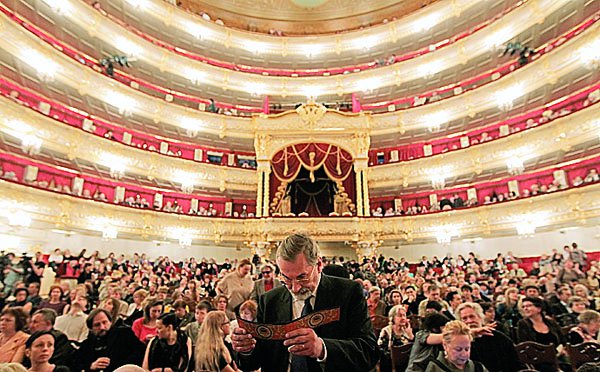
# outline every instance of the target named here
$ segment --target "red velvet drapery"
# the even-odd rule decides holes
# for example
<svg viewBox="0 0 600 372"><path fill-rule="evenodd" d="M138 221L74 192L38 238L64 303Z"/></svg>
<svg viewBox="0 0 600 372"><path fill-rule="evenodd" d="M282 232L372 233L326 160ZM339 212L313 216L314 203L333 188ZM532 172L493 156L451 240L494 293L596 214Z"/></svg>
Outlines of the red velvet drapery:
<svg viewBox="0 0 600 372"><path fill-rule="evenodd" d="M295 180L302 168L309 170L309 178L313 179L315 171L322 167L327 176L333 181L341 183L349 198L354 202L356 191L352 156L346 151L335 145L320 143L303 143L289 146L275 154L271 161L271 166L272 170L270 178L270 201L275 204L278 198L277 193L281 184L288 184Z"/></svg>

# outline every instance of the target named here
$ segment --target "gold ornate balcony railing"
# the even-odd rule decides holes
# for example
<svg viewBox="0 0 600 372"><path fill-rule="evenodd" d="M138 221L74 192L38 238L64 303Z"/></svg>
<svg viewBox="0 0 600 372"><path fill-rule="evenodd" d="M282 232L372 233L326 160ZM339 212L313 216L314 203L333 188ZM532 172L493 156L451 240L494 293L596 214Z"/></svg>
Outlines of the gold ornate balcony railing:
<svg viewBox="0 0 600 372"><path fill-rule="evenodd" d="M117 231L120 237L145 240L160 239L187 240L196 244L209 242L226 245L237 245L251 241L276 241L295 231L308 231L322 241L335 242L359 242L381 240L389 244L422 243L451 238L493 237L517 234L517 226L527 226L531 230L545 231L570 226L592 226L600 222L600 184L596 184L510 202L435 214L404 217L376 218L345 217L327 218L269 218L244 220L219 218L193 217L120 207L40 190L0 180L0 216L6 216L17 211L24 213L45 226L73 229L96 234L102 227Z"/></svg>
<svg viewBox="0 0 600 372"><path fill-rule="evenodd" d="M19 105L5 98L0 98L0 131L20 140L26 136L34 136L42 141L43 148L61 154L70 159L77 158L109 168L116 163L122 164L125 172L146 177L180 182L184 180L198 186L222 191L226 189L252 193L257 191L258 183L257 174L261 172L268 174L270 168L269 161L275 153L290 144L317 140L321 142L335 144L349 151L356 160L355 171L365 170L369 188L372 192L395 185L416 185L431 182L431 175L442 174L448 178L468 174L479 174L483 171L506 167L508 160L517 157L525 162L598 139L600 106L594 105L540 127L481 145L434 157L367 168L372 120L372 116L367 113L357 114L345 114L330 110L321 112L317 110L318 106L302 106L315 109L269 116L256 116L250 126L254 128L258 171L236 168L228 168L162 156L101 138L60 123L29 110L25 110Z"/></svg>
<svg viewBox="0 0 600 372"><path fill-rule="evenodd" d="M542 21L568 4L570 0L541 0L528 2L511 13L510 17L505 17L479 32L435 53L430 53L411 60L374 70L369 70L341 76L300 77L296 78L254 75L221 68L173 54L131 33L107 19L99 16L93 9L82 2L64 0L72 10L62 12L59 19L67 19L71 25L77 25L83 30L87 30L89 37L101 40L104 45L111 46L143 63L187 81L193 79L196 83L239 92L284 97L306 97L307 95L316 97L333 96L405 84L420 78L460 66L468 65L477 58L488 54L497 47L536 24ZM260 42L247 40L244 45L253 47L258 51L268 51L268 46ZM370 40L361 40L362 45L369 44Z"/></svg>
<svg viewBox="0 0 600 372"><path fill-rule="evenodd" d="M253 133L248 130L249 120L237 117L230 117L204 113L170 104L164 101L150 97L111 81L106 77L83 68L46 46L40 46L38 41L23 32L5 17L0 17L0 34L5 41L0 48L24 62L32 64L29 72L44 78L49 86L63 84L76 90L83 96L93 98L117 108L125 114L136 115L155 122L222 137L231 137L253 139ZM594 25L588 32L584 33L565 45L506 77L479 89L433 104L404 111L374 116L371 125L371 137L381 136L428 128L434 122L439 125L440 120L445 122L473 116L490 109L495 109L544 86L556 84L562 77L581 69L588 69L598 62L593 50L599 39L598 25ZM596 58L593 63L589 58Z"/></svg>
<svg viewBox="0 0 600 372"><path fill-rule="evenodd" d="M165 156L157 153L145 151L137 148L89 134L77 128L62 124L33 111L24 109L19 105L5 98L0 98L0 132L22 141L27 138L35 138L41 141L41 147L54 153L61 154L69 160L78 159L111 169L119 168L121 172L138 175L150 179L158 179L181 183L192 184L196 186L222 192L226 190L235 190L246 192L251 198L257 188L256 171L250 169L236 168L228 168L216 165L201 163Z"/></svg>
<svg viewBox="0 0 600 372"><path fill-rule="evenodd" d="M378 166L369 169L369 185L372 190L398 185L408 186L431 182L432 176L437 175L443 175L449 179L460 175L479 174L486 170L506 167L509 160L516 157L524 162L537 159L561 150L566 151L575 146L590 141L598 141L598 134L600 130L600 105L593 105L564 118L556 119L553 123L477 146L429 158L425 157L407 162L403 162Z"/></svg>

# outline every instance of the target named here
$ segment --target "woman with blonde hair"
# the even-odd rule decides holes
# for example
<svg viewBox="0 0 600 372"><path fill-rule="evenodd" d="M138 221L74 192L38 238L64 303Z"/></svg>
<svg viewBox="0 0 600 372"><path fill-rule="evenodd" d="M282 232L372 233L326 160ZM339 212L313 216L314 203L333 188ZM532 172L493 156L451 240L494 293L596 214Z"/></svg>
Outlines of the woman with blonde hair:
<svg viewBox="0 0 600 372"><path fill-rule="evenodd" d="M391 370L391 352L392 346L401 346L413 342L414 336L404 305L395 305L390 310L388 314L389 320L389 324L381 330L378 341L378 344L382 354L380 362L382 371Z"/></svg>
<svg viewBox="0 0 600 372"><path fill-rule="evenodd" d="M232 356L232 350L226 346L225 338L230 332L230 325L229 320L225 312L221 311L211 311L205 318L200 328L197 339L195 352L196 372L204 371L217 372L234 372L238 370Z"/></svg>
<svg viewBox="0 0 600 372"><path fill-rule="evenodd" d="M442 333L442 342L444 353L440 353L436 359L429 362L426 372L452 372L456 371L471 372L487 372L488 370L481 363L470 360L470 352L472 339L471 330L466 324L461 321L455 320L447 323L444 327Z"/></svg>
<svg viewBox="0 0 600 372"><path fill-rule="evenodd" d="M522 317L519 308L518 304L519 300L519 291L516 287L511 287L506 290L504 296L504 301L497 305L497 314L500 320L510 329L510 327L515 326Z"/></svg>

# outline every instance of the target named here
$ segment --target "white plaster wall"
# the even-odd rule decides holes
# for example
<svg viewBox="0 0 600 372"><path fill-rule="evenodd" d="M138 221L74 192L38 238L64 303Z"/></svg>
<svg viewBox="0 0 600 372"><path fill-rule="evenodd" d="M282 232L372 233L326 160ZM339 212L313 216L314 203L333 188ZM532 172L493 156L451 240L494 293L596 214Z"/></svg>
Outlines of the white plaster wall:
<svg viewBox="0 0 600 372"><path fill-rule="evenodd" d="M461 254L465 256L472 251L480 258L493 258L500 252L505 253L510 250L517 256L521 257L536 256L550 252L555 247L562 253L563 246L575 242L585 251L600 251L600 228L592 227L540 233L536 233L533 237L522 237L516 236L484 239L475 241L464 241L458 238L447 245L437 244L401 245L396 250L394 246L382 246L379 251L385 255L397 258L404 256L410 262L416 262L424 255L430 257L434 255L443 256L450 251L454 256Z"/></svg>
<svg viewBox="0 0 600 372"><path fill-rule="evenodd" d="M78 234L69 236L45 230L29 229L12 229L5 225L0 225L0 249L32 252L38 250L49 252L56 248L69 249L76 254L83 248L87 248L89 254L98 249L103 255L113 252L130 256L135 252L145 253L151 258L166 254L173 259L178 260L193 256L197 258L212 257L220 262L226 258L244 258L252 255L248 248L239 249L214 245L208 246L195 246L184 248L175 243L157 244L152 242L128 240L124 239L104 240L97 236L89 236ZM416 262L424 255L430 257L434 255L443 256L448 252L465 255L472 251L481 258L493 258L499 252L511 251L518 256L535 256L549 252L554 248L562 249L563 245L576 242L586 251L600 251L600 228L592 227L571 230L540 233L528 238L517 237L490 238L472 242L458 239L447 245L438 244L400 245L397 250L393 245L384 245L378 250L385 255L397 258L404 256L410 262ZM356 252L347 246L322 244L322 253L326 256L343 256L347 258L356 258ZM20 238L20 242L13 242L15 236Z"/></svg>

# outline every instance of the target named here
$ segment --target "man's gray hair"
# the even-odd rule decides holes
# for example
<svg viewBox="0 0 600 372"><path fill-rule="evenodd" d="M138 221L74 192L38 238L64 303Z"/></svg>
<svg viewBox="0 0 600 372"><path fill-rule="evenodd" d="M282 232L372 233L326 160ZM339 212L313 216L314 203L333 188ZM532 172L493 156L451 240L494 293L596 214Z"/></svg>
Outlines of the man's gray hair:
<svg viewBox="0 0 600 372"><path fill-rule="evenodd" d="M320 253L318 244L313 238L303 233L295 233L285 238L279 245L276 254L276 258L280 258L286 261L294 261L299 254L304 254L308 264L312 266L316 265Z"/></svg>
<svg viewBox="0 0 600 372"><path fill-rule="evenodd" d="M52 309L47 308L43 308L36 311L32 314L35 315L40 314L45 321L48 322L54 327L57 316L57 312Z"/></svg>
<svg viewBox="0 0 600 372"><path fill-rule="evenodd" d="M466 302L459 305L456 310L456 315L458 315L458 317L459 321L461 317L460 315L461 311L466 308L472 308L475 313L483 322L484 318L484 312L482 308L478 303L472 302Z"/></svg>

